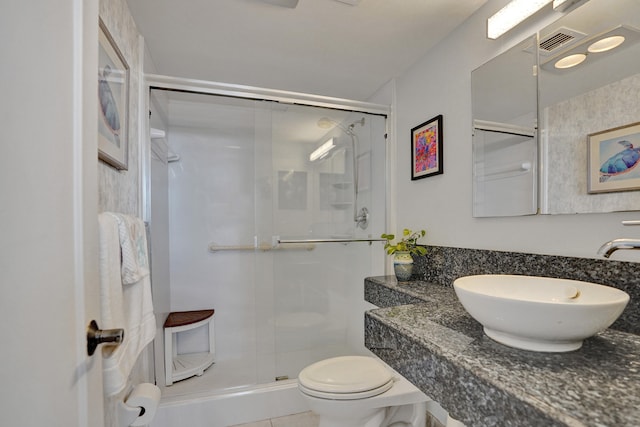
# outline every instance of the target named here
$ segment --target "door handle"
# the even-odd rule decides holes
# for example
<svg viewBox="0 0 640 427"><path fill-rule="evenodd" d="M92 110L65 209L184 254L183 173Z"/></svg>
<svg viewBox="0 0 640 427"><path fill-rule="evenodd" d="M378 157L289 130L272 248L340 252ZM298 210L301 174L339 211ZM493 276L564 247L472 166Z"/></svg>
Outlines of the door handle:
<svg viewBox="0 0 640 427"><path fill-rule="evenodd" d="M89 356L93 355L96 349L99 344L108 343L119 345L124 340L124 329L120 328L116 329L109 329L103 330L99 329L97 322L93 319L88 326L87 331L87 352Z"/></svg>

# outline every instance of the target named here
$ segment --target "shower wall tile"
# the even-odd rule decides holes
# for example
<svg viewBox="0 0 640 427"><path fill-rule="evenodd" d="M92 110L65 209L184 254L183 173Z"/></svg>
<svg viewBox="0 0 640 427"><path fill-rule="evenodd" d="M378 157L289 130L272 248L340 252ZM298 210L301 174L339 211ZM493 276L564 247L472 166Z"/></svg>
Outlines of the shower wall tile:
<svg viewBox="0 0 640 427"><path fill-rule="evenodd" d="M124 57L130 69L128 128L128 171L119 171L99 160L98 171L99 211L113 211L135 215L139 215L140 201L141 197L139 193L140 169L139 147L140 149L138 114L139 107L138 94L142 83L139 78L142 62L139 56L139 34L125 0L102 0L99 4L100 17L108 29Z"/></svg>

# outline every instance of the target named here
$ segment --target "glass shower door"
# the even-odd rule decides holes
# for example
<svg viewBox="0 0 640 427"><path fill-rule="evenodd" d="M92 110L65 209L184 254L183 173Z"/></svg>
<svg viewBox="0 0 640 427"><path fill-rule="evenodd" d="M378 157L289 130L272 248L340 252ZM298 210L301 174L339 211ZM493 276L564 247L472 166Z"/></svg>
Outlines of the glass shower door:
<svg viewBox="0 0 640 427"><path fill-rule="evenodd" d="M272 330L273 340L265 353L271 354L268 364L274 367L273 379L295 378L300 370L311 363L329 357L366 352L363 345L363 280L374 273L374 259L380 269L384 264L384 254L381 243L354 241L379 237L384 227L384 197L377 193L384 194L384 174L372 179L373 165L384 171L384 117L305 106L275 104L265 116L271 116L271 134L262 136L271 140L271 149L256 149L256 195L265 194L260 188L270 182L271 198L256 201L261 230L271 221L271 238L274 250L270 251L268 264L257 270L270 275L272 294L262 296L272 304L272 316L267 324ZM364 207L369 215L362 215Z"/></svg>
<svg viewBox="0 0 640 427"><path fill-rule="evenodd" d="M165 152L155 154L166 180L167 212L153 211L154 227L162 217L169 234L170 276L162 290L171 312L215 308L216 362L203 376L189 381L197 391L220 392L249 388L284 378L295 378L302 367L328 356L363 353L364 277L383 274L385 258L382 243L336 242L379 237L385 226L385 117L306 106L154 89L153 95L162 101L156 114L163 119L167 149L176 154L169 163ZM180 334L178 348L186 353L203 351L204 337L195 332ZM366 225L354 220L365 207L370 211ZM183 394L187 382L169 387L169 393ZM293 240L314 241L305 243L278 243ZM315 240L328 240L334 243L319 243Z"/></svg>

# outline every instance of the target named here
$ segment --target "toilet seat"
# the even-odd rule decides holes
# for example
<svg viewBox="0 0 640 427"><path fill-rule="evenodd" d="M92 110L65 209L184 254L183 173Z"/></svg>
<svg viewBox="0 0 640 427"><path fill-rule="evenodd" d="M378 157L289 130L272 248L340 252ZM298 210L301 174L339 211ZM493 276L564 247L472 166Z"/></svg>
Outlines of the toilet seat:
<svg viewBox="0 0 640 427"><path fill-rule="evenodd" d="M325 399L344 400L366 399L383 393L392 387L394 382L392 373L383 365L372 357L360 356L342 356L328 359L312 364L301 371L298 378L299 387L302 392L311 396Z"/></svg>

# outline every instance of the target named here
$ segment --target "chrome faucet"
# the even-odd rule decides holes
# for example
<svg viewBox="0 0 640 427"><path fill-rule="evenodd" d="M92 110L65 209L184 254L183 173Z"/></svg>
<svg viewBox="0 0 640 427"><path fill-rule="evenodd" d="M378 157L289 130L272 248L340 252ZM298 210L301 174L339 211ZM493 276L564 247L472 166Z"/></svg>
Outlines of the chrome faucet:
<svg viewBox="0 0 640 427"><path fill-rule="evenodd" d="M610 241L601 246L597 251L598 255L602 255L603 257L608 258L616 251L620 249L631 249L636 250L640 249L640 239L619 238Z"/></svg>

